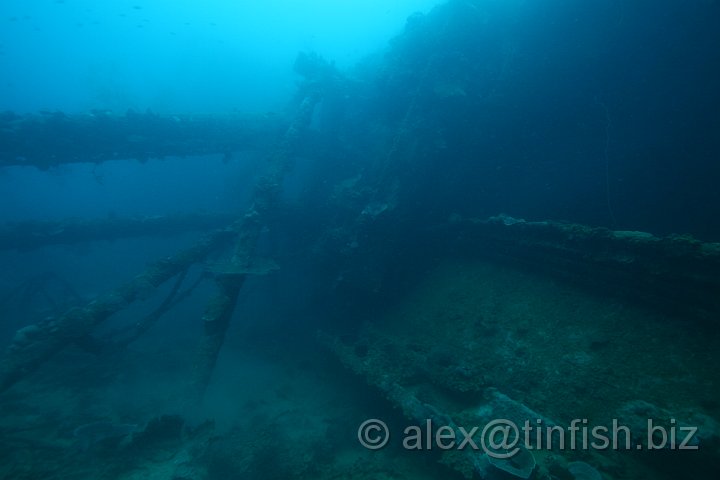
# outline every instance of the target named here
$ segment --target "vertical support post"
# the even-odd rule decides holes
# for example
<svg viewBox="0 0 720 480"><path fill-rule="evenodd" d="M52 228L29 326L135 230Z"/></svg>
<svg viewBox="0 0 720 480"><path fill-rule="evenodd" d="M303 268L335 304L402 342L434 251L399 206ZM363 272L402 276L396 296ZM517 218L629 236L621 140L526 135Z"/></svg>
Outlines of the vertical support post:
<svg viewBox="0 0 720 480"><path fill-rule="evenodd" d="M203 317L204 331L194 366L191 381L190 401L196 404L200 402L209 383L242 287L246 276L246 269L251 265L257 243L268 215L275 209L281 190L280 185L285 175L291 166L291 161L303 132L310 124L314 110L321 97L317 90L312 90L302 101L293 121L278 145L269 155L267 161L267 172L255 186L252 204L248 211L241 220L238 238L233 255L225 270L217 273L216 280L219 292L208 303Z"/></svg>

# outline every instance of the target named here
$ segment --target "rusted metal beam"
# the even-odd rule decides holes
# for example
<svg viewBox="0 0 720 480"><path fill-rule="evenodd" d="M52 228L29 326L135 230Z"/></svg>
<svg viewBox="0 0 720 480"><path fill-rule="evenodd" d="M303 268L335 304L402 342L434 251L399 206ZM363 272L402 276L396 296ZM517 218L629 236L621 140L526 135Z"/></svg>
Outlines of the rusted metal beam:
<svg viewBox="0 0 720 480"><path fill-rule="evenodd" d="M265 149L286 128L287 122L279 115L163 115L129 112L124 115L114 115L108 112L95 111L89 114L70 115L60 112L21 116L11 113L0 114L0 167L15 166L32 166L43 169L69 163L98 163L112 160L135 159L143 161L153 158L196 156L219 154L230 156L231 152L252 149Z"/></svg>
<svg viewBox="0 0 720 480"><path fill-rule="evenodd" d="M292 161L305 132L311 123L313 113L322 96L320 90L310 90L300 104L293 121L278 144L266 158L266 172L259 180L254 189L251 207L239 221L239 232L232 256L228 262L214 269L218 291L208 302L203 316L204 332L194 366L191 381L191 401L200 402L209 383L242 287L256 255L257 244L268 218L277 209L283 179L292 166Z"/></svg>
<svg viewBox="0 0 720 480"><path fill-rule="evenodd" d="M146 297L162 284L186 270L189 266L202 261L211 253L227 246L238 235L235 227L216 231L208 235L190 247L153 264L132 280L108 293L97 298L81 307L71 309L57 319L50 319L37 324L28 326L18 331L13 341L0 360L0 393L8 389L73 342L89 334L98 325L111 316L125 308L135 301Z"/></svg>
<svg viewBox="0 0 720 480"><path fill-rule="evenodd" d="M639 231L618 231L576 224L547 221L527 221L503 215L484 220L459 220L450 224L455 249L460 249L466 254L510 263L618 296L668 313L716 323L720 312L720 243L706 243L687 235L672 235L661 237Z"/></svg>
<svg viewBox="0 0 720 480"><path fill-rule="evenodd" d="M26 251L51 245L67 244L145 236L167 236L192 231L207 231L227 225L236 219L236 215L224 214L177 214L173 215L132 217L116 217L85 219L70 218L57 221L28 221L8 223L0 226L0 250L13 250Z"/></svg>

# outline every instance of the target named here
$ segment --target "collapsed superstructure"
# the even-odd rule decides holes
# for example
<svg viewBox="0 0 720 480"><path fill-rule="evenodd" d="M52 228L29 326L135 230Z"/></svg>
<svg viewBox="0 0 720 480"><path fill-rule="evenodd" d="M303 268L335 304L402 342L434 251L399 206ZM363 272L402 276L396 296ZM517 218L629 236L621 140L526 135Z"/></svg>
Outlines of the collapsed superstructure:
<svg viewBox="0 0 720 480"><path fill-rule="evenodd" d="M269 225L294 238L298 249L308 252L308 279L333 287L345 306L352 293L355 305L396 292L387 285L402 275L409 278L447 257L476 260L549 278L683 321L677 328L716 329L720 305L720 244L679 235L658 236L637 231L554 220L529 221L496 212L481 219L455 213L437 175L439 157L453 163L450 173L462 172L463 165L485 171L489 165L462 164L459 147L480 148L484 140L465 139L490 126L485 117L473 117L476 112L496 109L511 56L479 52L466 38L493 14L484 14L470 2L452 2L427 18L413 17L389 54L388 67L375 77L346 77L316 55L300 55L295 69L303 76L297 97L284 115L252 116L164 116L147 113L67 115L58 112L27 116L4 114L0 119L0 168L23 166L45 169L68 163L163 158L182 156L229 155L241 149L253 149L265 159L247 209L234 216L189 214L180 216L12 224L0 228L0 249L28 250L53 245L142 236L168 236L191 230L209 232L201 240L185 249L168 255L114 290L52 318L20 329L0 360L0 394L27 379L62 349L88 344L99 324L175 279L167 298L123 339L111 339L117 347L135 340L156 320L178 304L189 268L200 265L216 292L207 300L193 372L188 372L188 403L199 402L209 383L246 278L277 269L257 252ZM444 319L433 328L449 330L446 351L418 341L418 346L403 338L391 340L382 323L359 331L351 342L324 326L317 340L343 364L363 378L411 421L429 420L457 431L461 422L482 423L503 416L519 423L541 417L553 425L566 422L558 405L550 405L547 417L540 406L527 406L522 399L539 400L539 394L519 388L505 392L489 366L486 374L456 357L468 345L453 344L464 327L468 341L483 342L498 362L509 362L503 346L492 342L503 334L482 322L468 326L468 318ZM483 453L445 453L440 461L461 474L483 478L571 478L567 460L523 450L515 462ZM720 434L710 412L714 407L710 403L673 406L704 425L702 460L717 458ZM308 180L307 192L289 206L282 198L284 181L297 157L311 157L320 167ZM616 393L618 409L632 423L633 400ZM601 353L613 339L599 335L587 348ZM295 222L278 228L278 220L289 211L303 212ZM529 353L512 351L512 368L532 370L520 357ZM600 455L606 472L619 468L621 461ZM591 361L578 352L568 360L578 369ZM492 168L492 179L508 182L507 170ZM603 371L596 378L611 384L613 372ZM477 59L488 60L485 69L472 66ZM672 413L664 407L647 403L658 412ZM436 356L441 367L423 363ZM469 120L470 128L463 131L458 125ZM693 382L708 380L700 372ZM540 380L527 390L543 388ZM494 44L496 51L513 47Z"/></svg>

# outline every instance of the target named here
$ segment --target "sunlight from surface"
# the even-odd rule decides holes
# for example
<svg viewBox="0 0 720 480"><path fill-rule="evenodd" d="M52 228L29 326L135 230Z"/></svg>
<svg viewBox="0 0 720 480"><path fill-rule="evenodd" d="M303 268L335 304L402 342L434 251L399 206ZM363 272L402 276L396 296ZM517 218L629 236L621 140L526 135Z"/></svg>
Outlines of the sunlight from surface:
<svg viewBox="0 0 720 480"><path fill-rule="evenodd" d="M167 112L201 111L214 112L268 110L282 106L294 89L293 60L299 50L315 51L342 67L351 66L364 56L382 49L389 39L401 31L408 16L417 11L428 12L440 0L356 1L303 1L281 0L242 2L219 0L204 1L80 0L33 1L7 0L0 5L0 69L3 73L0 110L29 111L61 109L70 112L99 108L123 111L129 108Z"/></svg>

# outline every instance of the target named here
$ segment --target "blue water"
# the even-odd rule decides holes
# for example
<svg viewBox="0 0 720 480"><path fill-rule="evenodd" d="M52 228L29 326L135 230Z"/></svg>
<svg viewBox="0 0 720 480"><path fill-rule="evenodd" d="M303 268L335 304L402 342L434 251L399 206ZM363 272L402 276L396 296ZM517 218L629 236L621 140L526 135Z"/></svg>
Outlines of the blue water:
<svg viewBox="0 0 720 480"><path fill-rule="evenodd" d="M7 0L0 7L0 69L3 73L0 109L27 112L58 109L68 112L81 112L94 108L111 109L122 113L129 108L167 113L195 112L262 111L282 108L294 90L293 60L299 50L314 50L345 67L350 67L362 57L383 47L390 38L402 30L405 18L414 11L427 11L438 2L433 0L365 1L336 2L319 0L303 1L232 2L223 0L193 1L138 1L111 0L100 2L89 0Z"/></svg>
<svg viewBox="0 0 720 480"><path fill-rule="evenodd" d="M422 415L456 423L535 411L564 425L581 415L597 422L618 418L637 427L648 415L700 427L699 452L560 452L528 454L532 479L716 478L720 440L718 393L720 288L720 2L713 0L306 0L231 1L227 0L2 0L0 15L0 479L163 478L173 479L386 478L521 478L525 471L436 452L407 453L395 434ZM395 435L386 450L370 451L357 444L356 426L369 417L384 418ZM239 136L202 137L203 117L246 125ZM176 255L227 224L224 239L198 260ZM186 214L226 220L209 228L175 224L166 232L151 229ZM172 137L184 123L197 125L201 140ZM158 271L175 262L183 264L152 286ZM226 147L250 130L249 146ZM214 317L228 297L230 308L225 317ZM132 226L103 236L123 220ZM104 127L104 146L92 135ZM156 154L169 146L181 156ZM141 154L123 158L128 148Z"/></svg>
<svg viewBox="0 0 720 480"><path fill-rule="evenodd" d="M586 3L499 1L480 2L453 31L423 38L384 76L395 79L377 99L391 115L404 115L404 103L392 104L418 87L417 78L403 76L402 68L423 70L438 48L444 55L437 63L439 88L457 88L458 78L473 99L454 98L471 110L447 111L434 128L439 133L436 143L454 160L442 174L447 180L437 188L455 194L434 200L440 210L481 216L502 211L533 218L550 217L612 227L667 233L688 232L710 240L720 238L718 227L717 150L718 57L714 24L717 6L712 2L631 2L615 1ZM71 114L97 109L122 114L129 109L169 114L283 111L299 80L292 67L297 51L314 51L358 79L376 67L391 38L402 32L410 12L427 12L436 2L263 2L249 6L226 2L181 3L173 2L3 2L0 36L0 69L3 73L0 109L20 113L59 110ZM62 206L63 187L46 185L47 178L38 178L38 186L55 199L48 213ZM12 194L1 199L22 213L35 201ZM143 179L131 171L113 174L115 166L101 166L102 176ZM33 173L22 173L18 181L2 180L27 192L34 189L20 187ZM77 194L85 204L99 197L79 186ZM70 198L65 214L74 213ZM129 204L144 200L128 198Z"/></svg>

